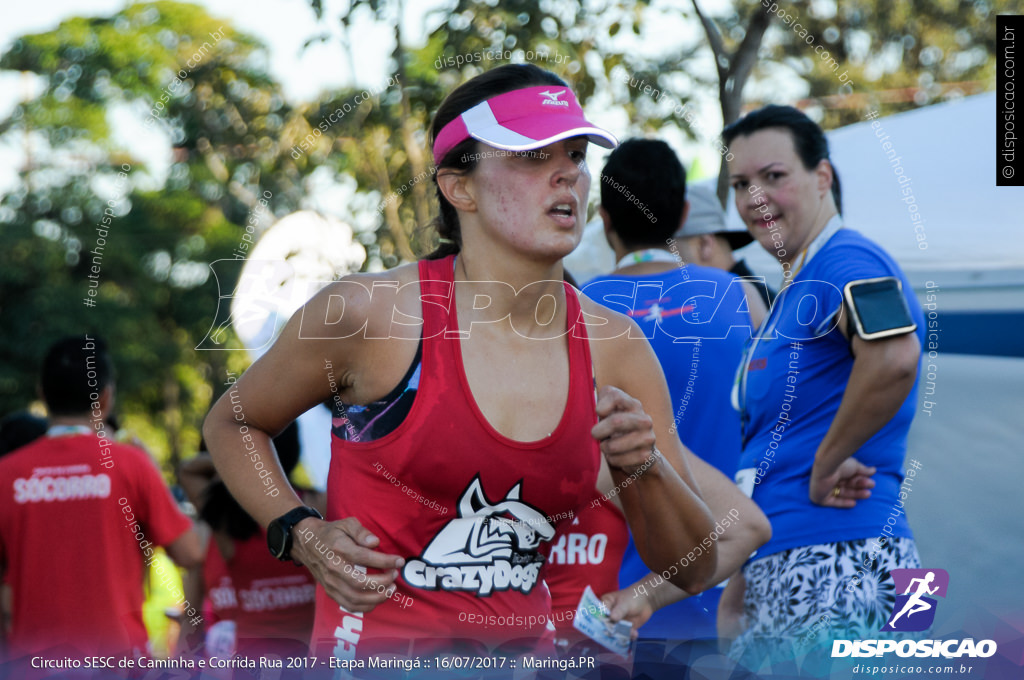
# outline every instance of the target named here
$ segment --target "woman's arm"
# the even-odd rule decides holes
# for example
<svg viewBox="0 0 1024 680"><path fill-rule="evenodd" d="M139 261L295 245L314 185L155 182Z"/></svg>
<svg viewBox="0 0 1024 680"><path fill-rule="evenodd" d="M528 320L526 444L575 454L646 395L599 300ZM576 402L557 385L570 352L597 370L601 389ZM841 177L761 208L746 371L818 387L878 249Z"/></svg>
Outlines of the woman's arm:
<svg viewBox="0 0 1024 680"><path fill-rule="evenodd" d="M653 571L669 573L669 580L689 592L698 593L706 587L715 570L715 545L709 548L704 559L689 562L685 559L713 529L714 521L687 464L687 452L673 431L670 398L661 367L649 344L633 321L603 308L591 312L623 326L624 333L591 342L599 391L597 410L599 421L592 431L611 469L615 493L619 496L640 556Z"/></svg>
<svg viewBox="0 0 1024 680"><path fill-rule="evenodd" d="M371 341L363 339L364 329L382 316L371 308L368 283L357 277L350 277L325 288L290 320L273 346L237 380L210 410L202 430L218 473L243 508L262 526L302 504L283 472L271 440L303 412L333 396L326 369L333 371L345 399L359 386L350 379L355 368L367 362L365 354ZM385 592L392 585L403 562L402 558L373 550L380 542L353 516L332 523L307 517L294 527L292 557L306 565L332 598L351 611L368 611L386 598ZM334 563L294 535L308 531L323 545L329 546L341 559ZM359 569L344 570L346 564L380 570L364 581L356 579Z"/></svg>
<svg viewBox="0 0 1024 680"><path fill-rule="evenodd" d="M910 333L878 340L866 341L855 335L851 343L855 359L842 400L829 428L816 453L810 481L809 497L815 504L841 508L853 508L858 500L868 498L874 483L870 478L874 470L863 465L851 456L895 415L911 391L916 379L921 346L916 334ZM838 487L840 495L833 495Z"/></svg>
<svg viewBox="0 0 1024 680"><path fill-rule="evenodd" d="M725 648L746 629L744 614L744 604L746 585L742 570L738 570L730 579L724 589L719 601L719 606L717 614L717 627L720 643Z"/></svg>
<svg viewBox="0 0 1024 680"><path fill-rule="evenodd" d="M707 585L710 589L736 573L754 551L771 538L771 525L759 507L717 469L694 454L688 457L693 475L700 486L705 500L716 522L713 536L705 539L717 543L717 564L714 574ZM642 625L654 611L689 597L691 594L651 574L625 589L612 593L608 600L613 620L624 618L633 622L635 627Z"/></svg>

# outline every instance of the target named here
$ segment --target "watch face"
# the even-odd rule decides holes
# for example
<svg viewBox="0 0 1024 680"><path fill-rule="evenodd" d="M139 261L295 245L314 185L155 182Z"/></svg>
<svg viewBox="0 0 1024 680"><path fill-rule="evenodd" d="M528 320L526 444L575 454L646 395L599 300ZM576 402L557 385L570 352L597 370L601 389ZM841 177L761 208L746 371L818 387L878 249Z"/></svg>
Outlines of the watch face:
<svg viewBox="0 0 1024 680"><path fill-rule="evenodd" d="M298 523L308 517L323 518L315 508L300 506L271 522L267 529L267 541L271 554L278 559L283 560L289 559L292 545L291 530Z"/></svg>
<svg viewBox="0 0 1024 680"><path fill-rule="evenodd" d="M287 535L280 525L279 521L276 520L269 525L267 534L268 540L268 546L273 556L279 559L284 557L287 546Z"/></svg>

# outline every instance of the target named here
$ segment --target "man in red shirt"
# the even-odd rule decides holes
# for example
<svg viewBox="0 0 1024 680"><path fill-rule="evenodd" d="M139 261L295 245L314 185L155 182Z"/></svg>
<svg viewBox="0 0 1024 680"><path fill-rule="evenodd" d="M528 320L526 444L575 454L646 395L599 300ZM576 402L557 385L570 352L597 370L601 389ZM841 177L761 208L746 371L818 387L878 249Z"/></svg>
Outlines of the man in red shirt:
<svg viewBox="0 0 1024 680"><path fill-rule="evenodd" d="M12 629L8 643L8 658L40 654L47 656L135 655L147 653L147 636L142 617L144 571L160 545L178 565L189 567L201 562L200 542L189 521L178 509L157 468L143 450L108 440L107 417L114 404L113 368L103 341L86 335L66 338L52 346L44 361L40 388L51 415L48 435L0 459L0 567L13 591Z"/></svg>

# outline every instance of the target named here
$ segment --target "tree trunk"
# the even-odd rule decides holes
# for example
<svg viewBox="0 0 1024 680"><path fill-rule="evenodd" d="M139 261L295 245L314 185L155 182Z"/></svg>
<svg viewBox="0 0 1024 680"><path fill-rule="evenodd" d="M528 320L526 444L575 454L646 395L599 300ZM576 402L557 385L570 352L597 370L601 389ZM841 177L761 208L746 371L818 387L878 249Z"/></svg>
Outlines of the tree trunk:
<svg viewBox="0 0 1024 680"><path fill-rule="evenodd" d="M396 73L401 93L401 108L402 114L401 139L409 161L411 177L415 182L411 188L412 205L416 226L421 227L426 226L430 219L430 199L427 188L428 170L422 145L416 140L415 133L419 125L412 114L408 91L405 85L405 51L402 39L401 20L396 22L394 30L396 44L393 56L396 66ZM404 2L398 1L399 18L404 16ZM406 234L406 247L411 255L412 250L408 246L408 234ZM416 259L412 254L410 259Z"/></svg>
<svg viewBox="0 0 1024 680"><path fill-rule="evenodd" d="M743 90L757 60L757 53L772 16L763 6L758 6L750 17L742 41L732 54L728 54L724 39L714 22L702 12L697 0L692 0L693 7L703 27L714 56L719 80L719 95L724 127L738 119L741 108ZM727 161L723 155L717 186L717 195L724 209L728 196L728 172Z"/></svg>
<svg viewBox="0 0 1024 680"><path fill-rule="evenodd" d="M388 141L387 133L378 128L371 136L372 142L371 148L366 149L367 155L367 162L372 169L385 202L384 217L395 244L397 256L406 261L414 261L416 257L412 250L409 237L400 219L399 208L403 199L402 195L395 195L391 201L391 180L384 151Z"/></svg>
<svg viewBox="0 0 1024 680"><path fill-rule="evenodd" d="M720 101L723 120L723 128L738 119L741 108L742 87L732 89L720 88ZM716 192L723 209L727 209L729 186L729 175L727 161L723 156L717 184Z"/></svg>

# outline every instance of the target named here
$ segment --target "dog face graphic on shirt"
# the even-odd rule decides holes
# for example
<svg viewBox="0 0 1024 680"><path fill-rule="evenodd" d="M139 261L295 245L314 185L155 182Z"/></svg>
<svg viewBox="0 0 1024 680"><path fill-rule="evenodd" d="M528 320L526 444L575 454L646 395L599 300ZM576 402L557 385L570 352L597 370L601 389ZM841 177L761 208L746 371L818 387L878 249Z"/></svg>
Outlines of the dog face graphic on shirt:
<svg viewBox="0 0 1024 680"><path fill-rule="evenodd" d="M406 580L411 586L431 590L451 590L474 591L483 597L495 591L518 590L528 594L536 583L544 558L537 551L542 542L552 540L556 531L543 513L521 500L521 482L513 486L500 501L492 502L487 499L478 474L459 497L458 516L449 521L428 544L420 557L408 560L403 571Z"/></svg>

